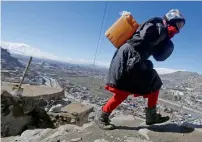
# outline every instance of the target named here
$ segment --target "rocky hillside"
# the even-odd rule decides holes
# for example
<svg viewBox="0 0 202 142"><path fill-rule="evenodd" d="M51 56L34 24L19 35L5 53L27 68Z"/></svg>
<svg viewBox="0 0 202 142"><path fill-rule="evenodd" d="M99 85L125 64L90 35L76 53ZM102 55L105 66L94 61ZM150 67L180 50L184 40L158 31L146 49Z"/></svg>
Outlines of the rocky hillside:
<svg viewBox="0 0 202 142"><path fill-rule="evenodd" d="M199 75L198 73L182 71L177 71L179 72L176 72L168 74L160 75L162 80L164 84L164 87L172 89L182 89L182 90L186 89L190 89L196 91L202 92L202 75Z"/></svg>
<svg viewBox="0 0 202 142"><path fill-rule="evenodd" d="M32 103L28 103L24 98L23 100L13 96L4 90L1 95L1 112L2 116L1 131L1 141L4 142L72 142L169 142L186 142L184 141L200 142L202 137L201 136L202 124L199 125L187 123L180 124L170 121L162 124L158 124L150 126L145 125L144 120L135 116L131 115L125 115L121 113L114 113L111 117L112 123L115 124L116 128L115 130L109 131L102 130L94 123L93 119L98 110L95 106L94 111L87 117L83 117L85 112L87 112L85 108L93 108L91 107L87 107L86 104L74 103L69 104L59 110L53 108L51 113L46 113L40 109L35 106L39 105L30 105L34 107L33 109L27 105L34 104L39 104L38 100L32 100ZM78 121L84 121L78 127ZM57 127L56 128L51 125L53 124ZM59 125L55 125L56 123Z"/></svg>
<svg viewBox="0 0 202 142"><path fill-rule="evenodd" d="M191 142L189 141L196 142L200 142L202 137L201 136L201 126L196 126L192 127L187 125L179 126L170 122L160 125L146 126L144 122L131 116L116 116L112 119L112 123L116 125L117 129L109 131L99 129L97 125L93 122L87 123L80 127L79 126L67 124L55 129L51 129L49 128L45 129L25 130L22 134L18 136L1 138L1 142L40 142L38 141L45 142Z"/></svg>
<svg viewBox="0 0 202 142"><path fill-rule="evenodd" d="M1 46L1 69L13 70L17 67L21 68L25 66L21 65L23 64L19 62L17 58L12 57L10 53L5 49L4 50Z"/></svg>

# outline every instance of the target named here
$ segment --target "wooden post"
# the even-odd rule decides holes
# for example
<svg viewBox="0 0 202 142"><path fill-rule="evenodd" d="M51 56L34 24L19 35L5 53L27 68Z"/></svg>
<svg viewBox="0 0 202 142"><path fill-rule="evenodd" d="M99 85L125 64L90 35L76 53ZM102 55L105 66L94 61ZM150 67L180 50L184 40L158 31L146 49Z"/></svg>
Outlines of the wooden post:
<svg viewBox="0 0 202 142"><path fill-rule="evenodd" d="M24 80L26 74L28 70L32 60L32 58L31 56L27 65L23 74L22 80L21 81L18 87L18 91L20 89Z"/></svg>

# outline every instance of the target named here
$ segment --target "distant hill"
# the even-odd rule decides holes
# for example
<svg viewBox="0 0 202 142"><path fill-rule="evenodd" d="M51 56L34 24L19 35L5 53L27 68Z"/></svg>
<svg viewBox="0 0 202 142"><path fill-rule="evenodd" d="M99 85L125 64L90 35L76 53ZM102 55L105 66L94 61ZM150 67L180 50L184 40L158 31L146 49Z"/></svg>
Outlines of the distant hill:
<svg viewBox="0 0 202 142"><path fill-rule="evenodd" d="M202 93L202 75L197 74L199 73L184 71L180 71L168 69L160 68L156 68L157 72L159 73L162 80L166 88L191 88L195 90L196 91L201 91ZM63 65L68 65L74 67L78 69L89 70L89 71L95 69L95 71L97 71L107 74L108 70L108 68L94 65L94 68L92 64L75 64L64 62L56 61L48 59L44 59L35 57L34 56L33 61L45 61L49 63L55 63ZM27 61L29 58L30 57L26 56L15 54L13 54L11 55L21 60Z"/></svg>
<svg viewBox="0 0 202 142"><path fill-rule="evenodd" d="M86 70L93 71L93 70L97 72L98 70L101 73L107 73L108 69L108 68L95 65L93 67L93 64L77 64L73 63L65 62L54 60L41 58L37 57L33 57L33 60L31 61L35 62L39 62L43 61L51 64L63 65L67 65L75 68L80 69ZM25 55L18 54L12 53L11 55L14 57L18 58L18 59L26 62L28 61L30 57Z"/></svg>
<svg viewBox="0 0 202 142"><path fill-rule="evenodd" d="M12 66L8 68L12 68L15 66L22 66L22 64L15 58L17 58L23 61L28 61L30 54L34 57L32 61L45 61L52 64L63 65L67 65L72 67L72 69L77 69L87 71L92 71L98 73L107 74L108 70L108 68L101 66L97 65L93 66L92 64L82 63L79 64L64 62L59 61L56 57L49 54L45 52L43 52L38 49L25 44L15 43L7 43L3 42L2 47L8 49L9 53L6 49L0 49L3 50L2 58L5 58L5 61L7 64L2 64L3 66L1 67L8 67L8 63ZM162 68L155 68L160 75L165 87L168 88L190 88L195 90L198 91L198 90L202 92L202 76L196 73L191 72L174 70L170 69Z"/></svg>
<svg viewBox="0 0 202 142"><path fill-rule="evenodd" d="M160 76L163 82L165 87L170 88L180 88L178 87L185 88L189 88L195 90L193 91L198 91L202 92L202 75L197 74L199 73L184 71L178 71L173 73L161 75Z"/></svg>
<svg viewBox="0 0 202 142"><path fill-rule="evenodd" d="M18 61L18 59L14 57L12 57L10 53L5 49L4 50L1 46L1 69L13 70L17 67L21 68L24 67L22 63Z"/></svg>
<svg viewBox="0 0 202 142"><path fill-rule="evenodd" d="M60 64L69 65L73 67L77 67L84 68L88 70L94 70L99 71L105 73L109 71L107 67L109 66L98 63L95 65L92 64L91 61L87 62L78 61L77 59L73 59L62 61L64 60L60 58L48 53L49 52L44 52L39 49L23 43L2 42L1 42L1 46L6 49L15 57L19 58L19 59L27 62L30 56L34 57L32 61L45 61L49 63L58 64L58 63ZM169 69L165 68L156 68L156 69L159 74L163 74L172 73L178 71L178 70Z"/></svg>

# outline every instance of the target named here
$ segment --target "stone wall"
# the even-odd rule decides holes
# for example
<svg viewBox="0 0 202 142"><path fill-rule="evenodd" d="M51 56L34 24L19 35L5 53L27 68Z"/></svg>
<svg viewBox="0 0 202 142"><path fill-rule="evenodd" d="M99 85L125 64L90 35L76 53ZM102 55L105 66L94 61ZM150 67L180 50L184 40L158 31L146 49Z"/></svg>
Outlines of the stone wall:
<svg viewBox="0 0 202 142"><path fill-rule="evenodd" d="M44 107L51 103L51 102L49 101L54 100L52 101L59 100L65 97L64 94L64 90L60 90L62 91L50 94L37 96L23 96L24 100L26 100L25 103L26 103L25 107L35 106L38 105L40 107Z"/></svg>
<svg viewBox="0 0 202 142"><path fill-rule="evenodd" d="M8 92L6 91L2 91L1 96L1 115L2 113L1 122L1 129L2 131L1 136L4 137L20 135L22 132L28 129L43 128L53 128L58 127L65 124L70 124L83 125L83 124L88 122L88 118L89 114L93 111L93 107L85 105L78 103L73 103L62 106L61 110L58 112L48 112L48 113L43 109L48 106L47 105L46 101L59 99L63 97L64 91L47 95L37 96L31 96L33 97L27 96L17 97L12 95Z"/></svg>
<svg viewBox="0 0 202 142"><path fill-rule="evenodd" d="M64 89L60 88L61 89L55 88L51 88L46 86L28 85L23 84L22 89L23 87L23 99L25 107L25 108L27 107L29 108L33 106L39 106L44 107L49 104L51 100L59 100L65 97ZM12 92L12 88L14 84L9 83L5 82L3 82L1 88L1 92L6 91L10 93Z"/></svg>
<svg viewBox="0 0 202 142"><path fill-rule="evenodd" d="M22 98L17 97L13 96L9 93L6 91L2 91L1 96L1 136L4 137L11 136L15 136L20 134L25 130L31 128L31 129L36 128L54 128L54 124L53 123L44 109L42 109L36 105L37 101L35 100L30 99L22 97ZM31 105L27 102L32 102L33 105Z"/></svg>

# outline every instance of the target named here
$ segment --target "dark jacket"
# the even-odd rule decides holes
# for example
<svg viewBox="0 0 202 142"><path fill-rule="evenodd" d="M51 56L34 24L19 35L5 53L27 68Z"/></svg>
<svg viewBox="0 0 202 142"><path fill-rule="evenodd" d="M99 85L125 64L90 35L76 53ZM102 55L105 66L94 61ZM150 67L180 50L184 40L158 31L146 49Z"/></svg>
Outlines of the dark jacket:
<svg viewBox="0 0 202 142"><path fill-rule="evenodd" d="M147 21L141 25L131 39L130 39L117 50L112 58L107 79L106 85L122 90L132 93L142 95L147 94L160 89L162 85L162 81L157 73L153 68L153 64L148 58L152 55L156 61L163 61L167 59L173 52L174 46L172 42L168 36L168 32L167 28L163 24L163 19L156 17Z"/></svg>

